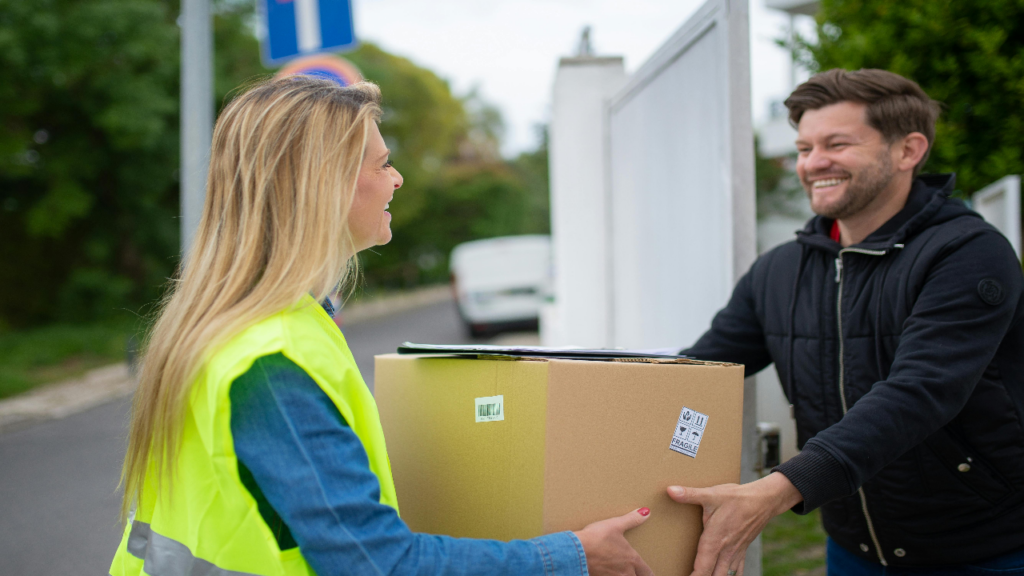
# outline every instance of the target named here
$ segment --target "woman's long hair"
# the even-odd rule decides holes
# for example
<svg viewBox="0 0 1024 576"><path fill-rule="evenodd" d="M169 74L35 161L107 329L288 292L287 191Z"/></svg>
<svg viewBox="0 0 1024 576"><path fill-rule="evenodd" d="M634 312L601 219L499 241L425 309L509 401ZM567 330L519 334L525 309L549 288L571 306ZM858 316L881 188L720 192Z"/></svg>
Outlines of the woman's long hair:
<svg viewBox="0 0 1024 576"><path fill-rule="evenodd" d="M379 88L364 82L345 88L326 80L295 76L263 83L237 97L222 111L214 130L205 204L197 235L149 335L133 404L127 451L122 471L124 491L121 513L123 519L135 502L147 473L155 474L158 483L173 476L185 410L192 384L212 352L242 330L296 303L307 293L321 300L355 275L355 252L347 221L371 125L381 117Z"/></svg>

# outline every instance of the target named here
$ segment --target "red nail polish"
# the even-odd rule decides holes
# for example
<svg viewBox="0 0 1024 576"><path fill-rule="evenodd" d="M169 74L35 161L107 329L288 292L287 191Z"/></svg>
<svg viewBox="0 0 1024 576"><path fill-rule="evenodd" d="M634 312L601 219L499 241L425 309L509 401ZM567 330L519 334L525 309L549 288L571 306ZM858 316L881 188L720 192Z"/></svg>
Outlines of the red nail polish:
<svg viewBox="0 0 1024 576"><path fill-rule="evenodd" d="M638 509L638 513L642 516L648 516L650 512L650 508L645 507Z"/></svg>

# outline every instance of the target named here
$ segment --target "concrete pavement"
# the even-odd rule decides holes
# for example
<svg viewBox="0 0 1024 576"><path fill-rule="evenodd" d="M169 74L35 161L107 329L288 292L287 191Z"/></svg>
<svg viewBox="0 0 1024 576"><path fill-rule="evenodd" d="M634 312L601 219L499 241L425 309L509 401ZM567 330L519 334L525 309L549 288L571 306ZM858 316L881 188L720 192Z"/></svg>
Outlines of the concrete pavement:
<svg viewBox="0 0 1024 576"><path fill-rule="evenodd" d="M0 401L0 432L25 427L38 421L62 418L128 395L135 389L135 384L125 362L92 370L81 377L39 387L17 396Z"/></svg>
<svg viewBox="0 0 1024 576"><path fill-rule="evenodd" d="M4 576L65 575L105 575L120 536L118 513L120 493L116 490L123 456L129 398L122 398L65 418L53 420L4 434L0 438L0 572Z"/></svg>

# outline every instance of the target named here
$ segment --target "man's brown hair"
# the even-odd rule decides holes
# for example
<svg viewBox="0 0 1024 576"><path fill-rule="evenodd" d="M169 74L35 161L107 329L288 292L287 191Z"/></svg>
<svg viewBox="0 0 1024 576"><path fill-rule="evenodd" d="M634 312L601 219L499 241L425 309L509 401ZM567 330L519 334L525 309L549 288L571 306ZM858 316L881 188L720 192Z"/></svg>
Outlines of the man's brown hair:
<svg viewBox="0 0 1024 576"><path fill-rule="evenodd" d="M866 105L866 123L881 133L886 142L891 143L913 132L918 132L926 136L929 146L924 156L914 169L914 175L918 174L928 158L934 141L936 120L940 111L940 105L926 94L916 82L894 73L877 69L864 69L853 71L833 69L816 74L796 88L784 103L789 111L789 120L796 127L806 110L815 110L841 102L853 102Z"/></svg>

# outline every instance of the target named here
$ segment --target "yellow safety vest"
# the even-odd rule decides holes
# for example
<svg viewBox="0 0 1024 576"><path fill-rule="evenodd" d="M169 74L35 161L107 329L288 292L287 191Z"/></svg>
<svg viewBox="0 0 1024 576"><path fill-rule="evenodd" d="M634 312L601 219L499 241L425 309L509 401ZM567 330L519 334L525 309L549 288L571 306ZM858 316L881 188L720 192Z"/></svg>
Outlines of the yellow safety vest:
<svg viewBox="0 0 1024 576"><path fill-rule="evenodd" d="M231 411L229 393L232 382L247 371L259 357L281 352L308 373L331 399L366 449L371 471L377 476L381 489L380 502L397 509L397 499L376 405L337 326L310 295L291 308L268 318L237 335L211 357L193 386L183 422L182 441L170 490L166 481L157 483L153 473L146 476L134 516L128 523L109 572L114 576L147 574L151 576L285 576L314 574L298 548L280 551L275 537L259 513L256 502L240 480L230 424Z"/></svg>

